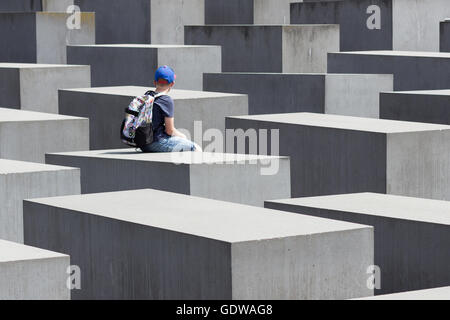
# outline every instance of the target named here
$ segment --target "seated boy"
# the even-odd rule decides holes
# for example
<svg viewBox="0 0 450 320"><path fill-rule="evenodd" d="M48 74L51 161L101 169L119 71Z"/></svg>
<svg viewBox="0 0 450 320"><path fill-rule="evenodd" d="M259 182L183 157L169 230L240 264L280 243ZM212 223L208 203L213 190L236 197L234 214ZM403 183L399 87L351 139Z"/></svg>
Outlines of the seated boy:
<svg viewBox="0 0 450 320"><path fill-rule="evenodd" d="M159 152L202 151L198 145L191 141L187 140L186 136L175 128L174 123L174 102L172 98L167 95L174 85L175 83L176 76L173 70L167 66L162 66L156 71L154 84L156 88L155 91L156 94L164 94L161 96L156 98L153 107L153 111L152 120L154 141L140 149L144 152Z"/></svg>

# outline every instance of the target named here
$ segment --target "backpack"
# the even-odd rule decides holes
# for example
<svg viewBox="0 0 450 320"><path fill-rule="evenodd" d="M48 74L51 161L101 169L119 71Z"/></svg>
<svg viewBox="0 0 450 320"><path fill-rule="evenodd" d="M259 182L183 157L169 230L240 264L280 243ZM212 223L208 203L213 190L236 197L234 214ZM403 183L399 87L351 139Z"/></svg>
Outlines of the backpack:
<svg viewBox="0 0 450 320"><path fill-rule="evenodd" d="M122 123L120 133L122 142L131 147L141 148L153 142L153 136L152 113L155 100L159 97L166 94L157 94L153 91L149 91L142 96L136 97L125 110L125 118Z"/></svg>

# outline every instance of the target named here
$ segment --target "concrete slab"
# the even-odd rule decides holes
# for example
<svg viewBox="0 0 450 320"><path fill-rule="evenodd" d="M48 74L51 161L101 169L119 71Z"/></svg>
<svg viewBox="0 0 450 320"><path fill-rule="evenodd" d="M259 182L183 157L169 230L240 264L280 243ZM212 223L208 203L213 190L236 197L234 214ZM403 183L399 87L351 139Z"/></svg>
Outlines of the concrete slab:
<svg viewBox="0 0 450 320"><path fill-rule="evenodd" d="M388 51L363 51L359 52L350 52L328 53L328 73L335 73L394 74L394 91L409 90L425 90L446 89L450 88L450 78L447 71L450 67L450 53L426 52Z"/></svg>
<svg viewBox="0 0 450 320"><path fill-rule="evenodd" d="M202 90L203 84L202 73L211 72L221 72L221 49L217 46L195 46L173 45L139 45L128 44L124 45L90 45L68 46L68 62L72 64L86 64L91 66L92 87L105 86L138 85L149 86L153 85L155 70L162 65L168 65L172 67L177 75L176 83L177 88L191 90Z"/></svg>
<svg viewBox="0 0 450 320"><path fill-rule="evenodd" d="M327 62L326 52L339 51L339 25L334 25L208 25L204 26L185 26L185 43L193 45L222 45L222 72L260 72L293 73L326 72Z"/></svg>
<svg viewBox="0 0 450 320"><path fill-rule="evenodd" d="M126 147L119 138L118 129L124 117L124 108L137 96L142 95L151 89L147 87L126 86L122 87L109 87L59 90L60 113L68 115L86 117L90 119L90 145L92 150ZM175 103L175 126L189 131L192 139L194 139L194 121L201 121L201 137L207 129L216 129L223 133L225 132L225 117L231 115L243 115L248 114L248 99L246 95L197 91L192 91L175 89L169 92Z"/></svg>
<svg viewBox="0 0 450 320"><path fill-rule="evenodd" d="M450 8L447 0L347 0L343 1L311 1L291 4L291 24L339 24L341 33L341 50L345 51L362 50L390 50L413 51L439 51L439 34L438 23L450 15Z"/></svg>
<svg viewBox="0 0 450 320"><path fill-rule="evenodd" d="M69 8L70 6L74 5L74 0L41 0L42 6L42 11L55 12L66 12ZM95 12L92 10L90 10L90 12Z"/></svg>
<svg viewBox="0 0 450 320"><path fill-rule="evenodd" d="M361 193L318 197L270 201L265 202L266 208L281 210L319 217L373 226L375 231L375 265L380 266L380 290L375 290L375 294L384 294L446 286L450 284L450 276L448 272L450 265L450 253L448 249L450 245L450 202L370 193Z"/></svg>
<svg viewBox="0 0 450 320"><path fill-rule="evenodd" d="M27 110L51 113L58 113L58 88L90 87L90 66L34 64L0 63L0 106L6 108L19 108L23 110Z"/></svg>
<svg viewBox="0 0 450 320"><path fill-rule="evenodd" d="M436 288L424 290L420 290L393 294L376 296L374 297L369 297L365 298L355 299L353 300L450 300L450 287L443 287L441 288Z"/></svg>
<svg viewBox="0 0 450 320"><path fill-rule="evenodd" d="M292 74L270 73L222 73L210 74L204 74L204 90L213 91L249 94L249 114L253 115L258 114L301 112L312 112L372 117L379 118L379 92L393 89L393 75L333 74Z"/></svg>
<svg viewBox="0 0 450 320"><path fill-rule="evenodd" d="M407 91L385 92L381 93L380 98L380 118L406 121L423 122L450 125L450 90L425 90L423 91Z"/></svg>
<svg viewBox="0 0 450 320"><path fill-rule="evenodd" d="M184 44L184 25L200 24L201 25L205 23L205 0L173 0L169 1L161 0L116 0L112 1L108 0L70 0L80 7L82 11L96 12L96 38L98 44L120 44L124 43L157 44Z"/></svg>
<svg viewBox="0 0 450 320"><path fill-rule="evenodd" d="M269 131L279 128L279 146L274 146L281 156L291 156L291 185L293 197L314 196L334 194L364 192L374 192L446 200L450 200L450 127L442 125L374 119L311 113L289 113L283 114L234 117L226 117L226 129L265 129ZM247 139L246 144L261 143L265 145L267 141L251 141ZM273 154L273 143L269 142L268 153Z"/></svg>
<svg viewBox="0 0 450 320"><path fill-rule="evenodd" d="M373 291L366 288L367 266L373 264L373 231L371 227L298 215L259 208L147 189L121 192L62 197L25 201L26 242L71 254L71 262L79 266L83 273L81 290L75 290L72 294L73 299L281 299L336 299L371 295ZM130 199L146 199L146 201L130 201Z"/></svg>
<svg viewBox="0 0 450 320"><path fill-rule="evenodd" d="M81 193L91 193L149 188L220 200L259 206L263 206L264 200L291 196L289 159L285 157L274 157L211 153L194 153L190 152L174 153L146 153L138 152L133 149L118 149L83 152L77 152L50 154L46 154L46 162L50 164L67 165L73 166L81 169Z"/></svg>
<svg viewBox="0 0 450 320"><path fill-rule="evenodd" d="M290 3L299 1L297 0L213 0L205 0L205 23L210 24L290 24Z"/></svg>
<svg viewBox="0 0 450 320"><path fill-rule="evenodd" d="M69 256L16 243L3 240L0 240L0 300L70 300L70 290L66 287L66 282L68 275L66 272L70 264L70 258Z"/></svg>
<svg viewBox="0 0 450 320"><path fill-rule="evenodd" d="M0 159L0 239L23 243L23 212L22 201L26 199L55 196L59 196L80 194L80 169L48 165L26 162Z"/></svg>
<svg viewBox="0 0 450 320"><path fill-rule="evenodd" d="M45 153L50 152L79 151L89 149L89 119L65 116L4 108L0 108L0 158L6 159L27 161L45 163Z"/></svg>
<svg viewBox="0 0 450 320"><path fill-rule="evenodd" d="M450 19L446 19L440 23L440 51L443 52L450 52Z"/></svg>
<svg viewBox="0 0 450 320"><path fill-rule="evenodd" d="M3 46L0 52L0 61L5 62L28 63L36 63L67 64L67 59L66 48L68 44L95 44L95 13L80 13L80 29L69 29L67 26L71 19L71 15L64 12L0 12L0 37L2 40Z"/></svg>
<svg viewBox="0 0 450 320"><path fill-rule="evenodd" d="M40 11L42 10L42 6L40 1L30 0L2 0L0 3L0 11L3 12L29 12Z"/></svg>

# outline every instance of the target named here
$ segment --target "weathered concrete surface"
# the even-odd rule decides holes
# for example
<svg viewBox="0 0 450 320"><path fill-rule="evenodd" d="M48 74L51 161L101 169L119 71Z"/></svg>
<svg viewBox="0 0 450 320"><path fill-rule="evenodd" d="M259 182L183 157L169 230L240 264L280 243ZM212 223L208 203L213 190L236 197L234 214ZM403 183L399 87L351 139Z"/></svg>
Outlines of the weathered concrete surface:
<svg viewBox="0 0 450 320"><path fill-rule="evenodd" d="M203 25L205 22L205 0L173 0L169 1L161 0L116 0L112 1L108 0L74 0L74 3L80 7L82 11L91 11L96 12L96 34L97 44L121 44L125 43L154 44L184 44L184 25Z"/></svg>
<svg viewBox="0 0 450 320"><path fill-rule="evenodd" d="M70 300L70 290L66 287L66 282L68 275L66 272L70 264L70 256L62 254L3 240L0 240L0 300Z"/></svg>
<svg viewBox="0 0 450 320"><path fill-rule="evenodd" d="M432 123L450 125L450 90L429 90L425 91L407 91L385 92L381 93L380 98L380 118L386 119Z"/></svg>
<svg viewBox="0 0 450 320"><path fill-rule="evenodd" d="M32 64L0 63L0 106L4 108L18 108L25 110L52 113L58 113L58 89L63 88L67 88L90 87L90 66Z"/></svg>
<svg viewBox="0 0 450 320"><path fill-rule="evenodd" d="M290 197L290 168L289 159L285 157L275 157L212 153L194 153L190 152L174 153L149 153L145 154L132 149L118 149L83 152L76 152L52 154L46 154L46 164L70 165L81 169L81 193L88 193L116 191L150 188L220 200L262 206L265 199L276 199L282 197Z"/></svg>
<svg viewBox="0 0 450 320"><path fill-rule="evenodd" d="M446 200L450 200L450 126L441 125L396 121L310 113L288 113L282 114L234 117L228 117L226 121L226 129L268 129L279 129L279 154L283 156L291 156L291 180L292 196L296 197L363 192L374 192ZM269 145L269 154L274 154L270 136L267 144L264 140L255 142ZM246 144L255 143L254 138L246 140ZM230 142L227 137L227 146ZM228 153L234 150L227 149Z"/></svg>
<svg viewBox="0 0 450 320"><path fill-rule="evenodd" d="M447 73L450 67L450 53L424 52L390 51L363 51L359 52L350 52L328 53L328 73L335 73L394 74L394 91L407 90L425 90L446 89L450 89L450 78Z"/></svg>
<svg viewBox="0 0 450 320"><path fill-rule="evenodd" d="M446 19L446 20L440 23L440 51L443 52L450 52L450 19Z"/></svg>
<svg viewBox="0 0 450 320"><path fill-rule="evenodd" d="M139 45L128 44L124 45L90 45L68 46L68 63L74 64L91 65L91 72L92 86L110 86L133 85L149 86L153 85L155 71L159 66L168 65L172 67L177 75L176 84L177 88L191 90L202 90L203 84L203 73L210 72L221 72L221 49L217 46L195 46L173 45Z"/></svg>
<svg viewBox="0 0 450 320"><path fill-rule="evenodd" d="M321 1L298 3L291 4L291 23L300 24L340 24L341 36L341 50L345 51L360 50L392 50L415 51L439 51L439 22L450 15L450 8L447 0L347 0L345 1ZM377 6L379 10L379 18L374 21L379 23L380 28L369 28L373 23L372 18L376 9L370 6Z"/></svg>
<svg viewBox="0 0 450 320"><path fill-rule="evenodd" d="M385 295L355 299L353 300L450 300L450 287L444 287L440 288L437 288L407 292Z"/></svg>
<svg viewBox="0 0 450 320"><path fill-rule="evenodd" d="M295 2L300 2L303 0L243 0L205 0L205 23L210 24L290 24L290 3Z"/></svg>
<svg viewBox="0 0 450 320"><path fill-rule="evenodd" d="M381 272L380 289L375 290L375 294L383 294L431 288L450 285L450 253L448 249L450 245L450 202L370 193L361 193L318 197L270 201L265 202L265 208L281 210L319 217L373 226L375 235L375 265L379 266Z"/></svg>
<svg viewBox="0 0 450 320"><path fill-rule="evenodd" d="M6 108L0 108L0 158L14 160L18 160L45 163L45 153L50 152L57 152L89 150L89 123L88 119L52 114L10 109Z"/></svg>
<svg viewBox="0 0 450 320"><path fill-rule="evenodd" d="M248 94L249 98L249 115L260 114L300 112L312 112L372 117L379 118L379 92L393 89L393 75L338 74L292 74L270 73L224 73L210 74L204 74L204 90L209 91L228 92Z"/></svg>
<svg viewBox="0 0 450 320"><path fill-rule="evenodd" d="M327 60L327 52L339 51L339 25L334 25L224 25L208 25L204 26L185 26L185 43L193 45L222 45L222 72L287 72L291 73L302 72L326 72Z"/></svg>
<svg viewBox="0 0 450 320"><path fill-rule="evenodd" d="M151 88L145 87L138 87L129 86L125 87L109 87L80 89L60 90L59 95L60 113L68 115L86 117L90 119L90 146L92 150L116 148L122 148L126 147L120 140L119 132L120 124L123 120L125 107L137 96L142 95ZM225 132L225 117L232 115L248 115L248 99L246 95L182 90L175 89L169 92L175 103L175 125L188 131L194 140L194 121L201 121L202 134L209 129L216 129L223 133Z"/></svg>
<svg viewBox="0 0 450 320"><path fill-rule="evenodd" d="M69 195L80 194L80 169L17 161L0 159L0 239L23 243L23 218L22 201L25 199L44 197Z"/></svg>
<svg viewBox="0 0 450 320"><path fill-rule="evenodd" d="M72 264L79 265L82 271L81 288L72 293L74 299L318 299L341 299L371 295L372 291L366 288L367 266L373 264L373 231L371 227L317 218L212 200L147 189L121 192L41 199L25 202L26 242L52 250L57 250L71 255ZM130 199L146 199L146 201L130 201ZM323 248L327 248L327 254L323 254Z"/></svg>
<svg viewBox="0 0 450 320"><path fill-rule="evenodd" d="M0 36L3 45L0 51L0 62L36 63L67 64L67 59L66 48L68 44L95 44L95 13L80 13L80 29L68 29L67 23L71 15L63 12L0 12Z"/></svg>

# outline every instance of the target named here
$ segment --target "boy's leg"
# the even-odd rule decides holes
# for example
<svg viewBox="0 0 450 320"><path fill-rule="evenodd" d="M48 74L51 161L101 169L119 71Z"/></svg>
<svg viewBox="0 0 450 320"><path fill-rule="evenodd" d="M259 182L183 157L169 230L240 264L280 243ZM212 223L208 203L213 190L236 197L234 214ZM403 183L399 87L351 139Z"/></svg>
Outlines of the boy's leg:
<svg viewBox="0 0 450 320"><path fill-rule="evenodd" d="M191 141L180 137L170 137L168 138L164 138L154 142L153 143L142 148L142 152L172 152L195 151L201 151L201 148Z"/></svg>

